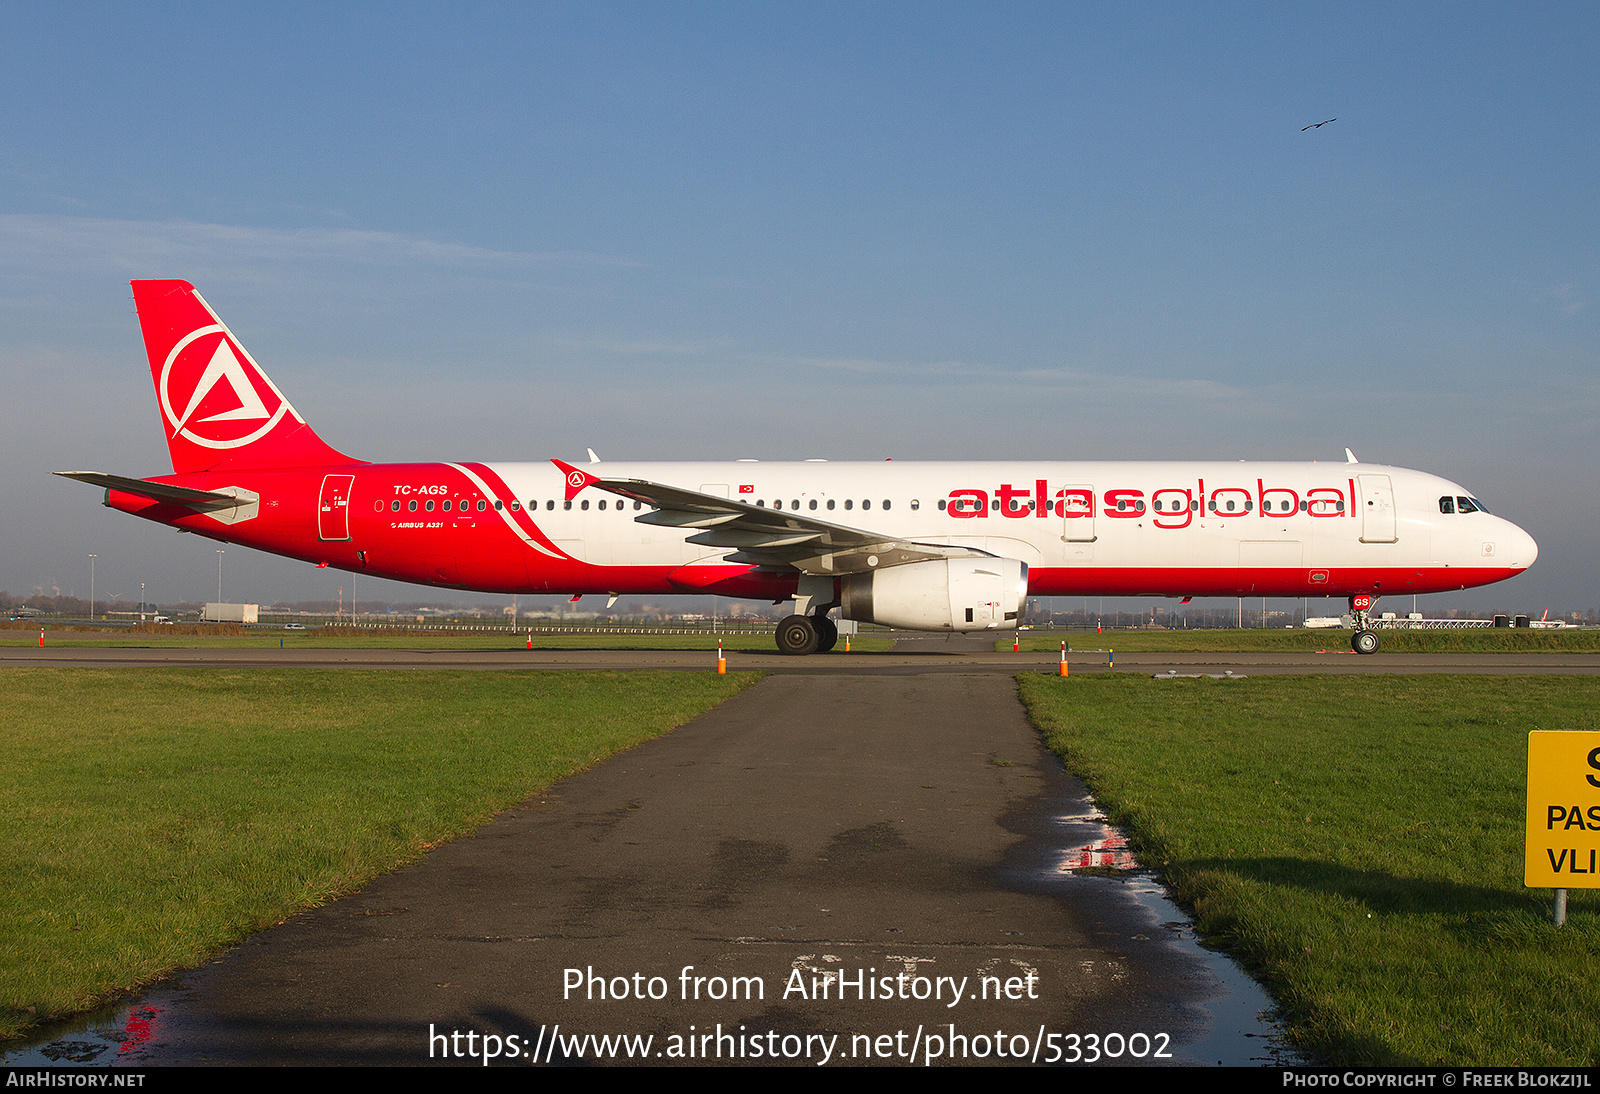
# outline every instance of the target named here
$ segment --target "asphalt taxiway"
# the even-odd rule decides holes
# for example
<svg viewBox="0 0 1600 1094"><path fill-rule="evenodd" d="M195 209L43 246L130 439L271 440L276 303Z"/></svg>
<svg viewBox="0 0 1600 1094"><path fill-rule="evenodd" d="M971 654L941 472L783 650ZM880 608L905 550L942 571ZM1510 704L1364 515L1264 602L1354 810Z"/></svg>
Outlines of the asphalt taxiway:
<svg viewBox="0 0 1600 1094"><path fill-rule="evenodd" d="M414 649L270 649L146 647L0 647L0 668L44 665L109 668L147 666L177 667L510 670L715 670L716 647L709 641L705 650L526 650L509 642L504 650ZM1275 653L1116 653L1113 666L1107 649L1070 649L1067 656L1070 673L1130 672L1169 673L1232 671L1242 675L1332 673L1600 674L1600 654L1526 653L1383 653L1362 656L1337 643L1321 651ZM940 673L1012 675L1025 672L1058 673L1059 652L995 652L992 637L930 635L901 637L890 652L841 652L793 658L772 652L727 651L728 669L804 675L917 675Z"/></svg>

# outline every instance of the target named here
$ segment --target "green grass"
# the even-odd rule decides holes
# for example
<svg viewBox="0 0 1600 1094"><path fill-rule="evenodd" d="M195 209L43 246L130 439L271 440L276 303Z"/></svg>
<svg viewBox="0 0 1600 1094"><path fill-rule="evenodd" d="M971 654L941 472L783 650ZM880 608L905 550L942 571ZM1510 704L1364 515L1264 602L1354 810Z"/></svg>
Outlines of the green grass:
<svg viewBox="0 0 1600 1094"><path fill-rule="evenodd" d="M288 649L409 649L485 651L526 649L527 636L505 632L480 636L353 633L325 635L316 632L252 631L236 636L130 634L74 630L46 630L46 648L225 648L258 649ZM533 635L533 650L699 650L714 654L720 636L664 633L627 634L619 631L613 634ZM776 652L772 635L720 635L725 651ZM851 648L860 652L887 651L894 639L876 636L854 636ZM29 637L0 637L0 647L38 646L37 630ZM836 649L843 653L843 638Z"/></svg>
<svg viewBox="0 0 1600 1094"><path fill-rule="evenodd" d="M1323 649L1348 651L1352 631L1341 629L1262 629L1190 630L1180 629L1169 631L1108 631L1099 635L1093 631L1025 632L1020 636L1021 650L1035 652L1059 650L1060 640L1067 639L1069 649L1113 649L1119 652L1315 652ZM1506 628L1485 628L1466 630L1415 631L1379 630L1384 652L1600 653L1600 630L1537 630ZM1008 635L996 648L1009 652L1012 640Z"/></svg>
<svg viewBox="0 0 1600 1094"><path fill-rule="evenodd" d="M13 1037L35 1022L88 1007L108 995L204 960L244 935L358 887L440 842L464 834L553 781L680 724L754 683L757 674L612 673L359 673L312 670L102 670L37 668L0 674L0 927L0 1037Z"/></svg>
<svg viewBox="0 0 1600 1094"><path fill-rule="evenodd" d="M1600 729L1600 680L1588 677L1264 677L1234 682L1094 676L1070 679L1021 677L1022 695L1047 741L1089 784L1104 810L1131 832L1142 861L1159 869L1209 940L1228 949L1259 976L1284 1009L1290 1038L1316 1058L1335 1063L1593 1065L1600 1051L1600 893L1574 889L1565 929L1550 925L1551 892L1522 887L1526 733L1537 728Z"/></svg>

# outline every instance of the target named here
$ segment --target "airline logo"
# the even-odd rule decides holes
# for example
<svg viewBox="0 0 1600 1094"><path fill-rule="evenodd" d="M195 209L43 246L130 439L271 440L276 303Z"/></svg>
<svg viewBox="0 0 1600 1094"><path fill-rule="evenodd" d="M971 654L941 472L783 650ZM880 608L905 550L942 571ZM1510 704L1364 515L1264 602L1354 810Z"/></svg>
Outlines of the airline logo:
<svg viewBox="0 0 1600 1094"><path fill-rule="evenodd" d="M219 323L194 330L176 344L166 358L158 383L162 410L172 435L183 437L196 444L217 450L243 447L266 436L292 408Z"/></svg>
<svg viewBox="0 0 1600 1094"><path fill-rule="evenodd" d="M600 481L598 476L591 475L559 459L552 459L552 463L563 472L565 479L565 500L570 501L589 484Z"/></svg>

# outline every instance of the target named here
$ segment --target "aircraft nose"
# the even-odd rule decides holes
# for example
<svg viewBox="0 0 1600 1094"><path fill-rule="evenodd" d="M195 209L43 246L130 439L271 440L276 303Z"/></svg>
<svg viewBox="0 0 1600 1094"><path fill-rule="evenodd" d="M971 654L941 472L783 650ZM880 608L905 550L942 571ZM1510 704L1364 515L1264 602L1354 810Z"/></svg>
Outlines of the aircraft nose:
<svg viewBox="0 0 1600 1094"><path fill-rule="evenodd" d="M1507 538L1510 542L1511 548L1509 563L1512 567L1524 570L1531 566L1538 556L1538 545L1531 535L1521 528L1508 522Z"/></svg>

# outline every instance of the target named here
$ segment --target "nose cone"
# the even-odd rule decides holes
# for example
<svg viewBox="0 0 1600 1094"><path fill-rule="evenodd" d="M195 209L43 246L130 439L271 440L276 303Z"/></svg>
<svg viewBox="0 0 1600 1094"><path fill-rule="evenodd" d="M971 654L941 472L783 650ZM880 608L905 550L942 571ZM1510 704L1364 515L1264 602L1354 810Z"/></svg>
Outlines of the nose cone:
<svg viewBox="0 0 1600 1094"><path fill-rule="evenodd" d="M1538 545L1531 535L1516 525L1506 522L1503 538L1510 547L1507 563L1514 569L1524 570L1530 567L1538 557Z"/></svg>

